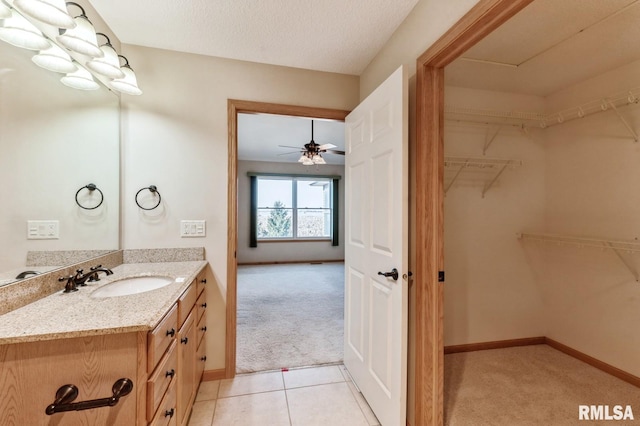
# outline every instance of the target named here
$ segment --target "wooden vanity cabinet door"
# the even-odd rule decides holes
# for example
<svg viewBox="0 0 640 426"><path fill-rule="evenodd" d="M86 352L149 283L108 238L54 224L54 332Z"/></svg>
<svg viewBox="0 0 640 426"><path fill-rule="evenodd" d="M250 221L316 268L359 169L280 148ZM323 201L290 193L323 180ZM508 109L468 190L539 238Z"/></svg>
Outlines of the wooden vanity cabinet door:
<svg viewBox="0 0 640 426"><path fill-rule="evenodd" d="M196 277L197 294L201 294L202 292L206 287L207 282L206 275L204 271L203 271Z"/></svg>
<svg viewBox="0 0 640 426"><path fill-rule="evenodd" d="M178 339L178 373L177 380L178 390L177 394L178 398L177 405L178 418L177 420L179 425L186 425L189 417L191 405L195 396L195 391L197 387L196 378L196 365L195 361L196 355L197 338L195 316L195 309L190 315L189 315L180 329Z"/></svg>

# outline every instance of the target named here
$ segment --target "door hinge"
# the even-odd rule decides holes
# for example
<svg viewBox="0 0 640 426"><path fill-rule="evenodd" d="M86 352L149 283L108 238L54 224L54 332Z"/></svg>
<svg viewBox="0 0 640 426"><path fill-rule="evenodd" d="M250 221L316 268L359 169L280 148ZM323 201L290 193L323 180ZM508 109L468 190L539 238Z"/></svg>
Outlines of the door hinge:
<svg viewBox="0 0 640 426"><path fill-rule="evenodd" d="M445 280L445 271L438 271L438 282L444 282Z"/></svg>

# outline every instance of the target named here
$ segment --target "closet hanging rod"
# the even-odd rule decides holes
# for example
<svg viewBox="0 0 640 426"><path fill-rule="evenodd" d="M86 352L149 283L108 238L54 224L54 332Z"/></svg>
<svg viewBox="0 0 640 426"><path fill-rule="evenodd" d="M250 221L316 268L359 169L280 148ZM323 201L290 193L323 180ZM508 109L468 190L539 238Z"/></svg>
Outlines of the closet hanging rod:
<svg viewBox="0 0 640 426"><path fill-rule="evenodd" d="M444 110L446 114L454 114L471 116L486 117L504 119L531 121L539 122L545 118L546 114L520 111L508 111L488 110L476 108L461 107L445 104Z"/></svg>
<svg viewBox="0 0 640 426"><path fill-rule="evenodd" d="M640 252L640 242L622 241L577 237L549 234L523 233L516 234L518 239L525 239L549 242L556 243L562 245L571 245L581 247L588 247L602 249L607 249L617 251L624 251L630 253L635 253Z"/></svg>
<svg viewBox="0 0 640 426"><path fill-rule="evenodd" d="M522 165L522 160L489 158L479 157L465 157L445 156L444 159L445 166L451 166L451 167L464 165L466 167L476 166L481 168L488 167L493 167L504 166L504 165L517 167Z"/></svg>

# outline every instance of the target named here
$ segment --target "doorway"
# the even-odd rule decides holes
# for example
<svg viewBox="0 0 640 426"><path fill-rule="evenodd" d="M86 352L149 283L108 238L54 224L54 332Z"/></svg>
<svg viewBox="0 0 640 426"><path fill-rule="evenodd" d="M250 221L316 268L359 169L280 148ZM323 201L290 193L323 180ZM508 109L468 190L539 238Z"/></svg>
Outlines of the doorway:
<svg viewBox="0 0 640 426"><path fill-rule="evenodd" d="M226 350L225 373L227 378L233 377L237 370L238 284L238 253L239 249L238 238L238 180L240 179L238 163L238 120L239 114L271 114L283 116L314 118L328 120L344 121L349 111L275 104L237 100L228 100L229 124L229 159L228 168L229 172L228 213L229 232L228 245L227 285Z"/></svg>

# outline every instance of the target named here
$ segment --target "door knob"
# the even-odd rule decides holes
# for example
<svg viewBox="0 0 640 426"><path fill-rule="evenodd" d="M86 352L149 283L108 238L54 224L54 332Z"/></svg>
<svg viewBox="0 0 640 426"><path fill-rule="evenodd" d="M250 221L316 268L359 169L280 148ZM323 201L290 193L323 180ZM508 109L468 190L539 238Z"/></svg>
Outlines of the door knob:
<svg viewBox="0 0 640 426"><path fill-rule="evenodd" d="M394 282L398 280L399 273L397 269L395 268L394 268L390 271L392 272L378 272L378 275L389 277L393 278Z"/></svg>

